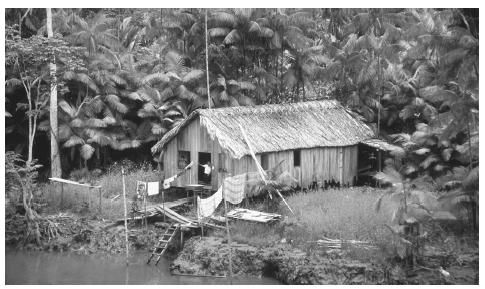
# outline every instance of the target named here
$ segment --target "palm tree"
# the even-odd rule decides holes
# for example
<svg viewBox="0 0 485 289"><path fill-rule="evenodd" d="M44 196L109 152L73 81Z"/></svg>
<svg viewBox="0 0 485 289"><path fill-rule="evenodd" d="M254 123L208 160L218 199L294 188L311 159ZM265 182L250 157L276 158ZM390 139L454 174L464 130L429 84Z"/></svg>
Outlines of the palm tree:
<svg viewBox="0 0 485 289"><path fill-rule="evenodd" d="M91 19L85 20L79 17L73 18L75 30L73 32L70 36L74 43L85 45L91 55L92 55L99 51L108 52L116 48L119 44L115 35L115 30L113 27L113 19L108 18L107 19L103 13L98 13Z"/></svg>

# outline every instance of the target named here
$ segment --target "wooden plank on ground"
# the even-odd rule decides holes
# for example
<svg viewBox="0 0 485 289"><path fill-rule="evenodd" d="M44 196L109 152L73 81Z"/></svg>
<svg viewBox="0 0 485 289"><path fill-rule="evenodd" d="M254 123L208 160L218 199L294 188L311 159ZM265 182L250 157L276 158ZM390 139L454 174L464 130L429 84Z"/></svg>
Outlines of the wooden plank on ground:
<svg viewBox="0 0 485 289"><path fill-rule="evenodd" d="M70 184L73 185L82 186L90 188L101 188L101 186L96 186L85 184L81 184L81 183L69 180L67 180L60 178L53 177L48 179L55 182Z"/></svg>

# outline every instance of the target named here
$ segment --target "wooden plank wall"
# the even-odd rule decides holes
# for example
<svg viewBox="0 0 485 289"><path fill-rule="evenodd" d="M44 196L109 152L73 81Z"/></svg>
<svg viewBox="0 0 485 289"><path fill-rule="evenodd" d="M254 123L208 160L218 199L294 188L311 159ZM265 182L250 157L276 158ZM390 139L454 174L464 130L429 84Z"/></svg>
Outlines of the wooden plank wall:
<svg viewBox="0 0 485 289"><path fill-rule="evenodd" d="M326 181L331 181L332 179L343 184L353 185L354 176L357 174L357 146L349 146L345 147L337 147L315 148L301 150L301 174L303 187L308 187L315 181L316 181L322 184ZM295 168L294 173L295 178L299 179L298 177L299 169Z"/></svg>
<svg viewBox="0 0 485 289"><path fill-rule="evenodd" d="M226 175L235 175L248 172L256 172L257 168L251 156L245 156L238 160L230 158L228 153L223 150L217 140L212 140L205 128L200 126L200 119L197 118L179 132L177 136L167 144L163 157L165 177L174 176L178 171L178 150L190 151L191 160L194 164L193 168L177 180L174 185L183 186L192 183L198 183L198 152L204 152L211 153L212 163L214 170L212 176L212 187L215 191L221 183L222 173L219 169L219 153L225 153L225 159ZM325 180L329 181L333 179L344 184L353 185L354 178L357 174L357 164L358 146L349 146L345 147L333 147L301 149L300 167L294 167L293 156L293 150L268 153L268 168L275 167L282 159L281 169L290 173L304 187L308 187L315 181L323 184ZM261 154L255 155L260 163Z"/></svg>

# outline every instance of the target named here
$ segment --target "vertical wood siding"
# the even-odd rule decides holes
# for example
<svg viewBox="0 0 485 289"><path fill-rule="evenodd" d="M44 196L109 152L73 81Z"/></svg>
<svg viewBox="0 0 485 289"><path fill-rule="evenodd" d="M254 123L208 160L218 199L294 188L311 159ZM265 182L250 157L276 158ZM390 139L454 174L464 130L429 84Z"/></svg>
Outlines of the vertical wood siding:
<svg viewBox="0 0 485 289"><path fill-rule="evenodd" d="M211 162L214 167L212 178L212 187L215 191L221 183L222 175L219 166L219 153L225 153L226 176L258 171L251 156L245 156L238 160L230 158L229 154L223 150L217 140L212 140L205 128L200 125L200 119L197 118L180 131L178 135L167 144L162 158L164 163L164 171L166 178L175 175L178 171L178 150L190 151L190 157L194 164L191 170L177 180L173 185L181 187L193 183L198 183L198 152L211 153ZM346 185L354 185L354 178L357 174L358 145L342 147L324 147L301 149L300 167L294 167L294 155L292 150L268 153L268 168L272 168L282 161L281 169L294 176L298 183L304 187L308 187L315 181L322 185L326 181L334 180ZM261 154L255 155L260 163Z"/></svg>

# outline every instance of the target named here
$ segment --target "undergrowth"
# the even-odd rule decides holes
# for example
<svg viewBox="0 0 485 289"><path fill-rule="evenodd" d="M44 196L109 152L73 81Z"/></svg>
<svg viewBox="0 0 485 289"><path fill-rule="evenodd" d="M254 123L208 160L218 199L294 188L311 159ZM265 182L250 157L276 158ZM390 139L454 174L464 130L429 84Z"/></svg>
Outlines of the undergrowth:
<svg viewBox="0 0 485 289"><path fill-rule="evenodd" d="M123 187L121 169L122 164L125 171L125 177L127 204L128 211L131 211L131 205L136 198L136 185L137 181L161 181L162 177L160 172L151 169L151 167L145 164L115 163L99 176L94 176L88 172L75 172L76 177L75 180L97 186L101 186L101 210L100 205L99 190L67 184L63 184L51 182L39 185L36 197L37 201L42 204L43 211L47 213L55 213L68 211L89 216L94 218L115 219L123 217L124 212L123 193Z"/></svg>
<svg viewBox="0 0 485 289"><path fill-rule="evenodd" d="M321 251L315 242L323 237L335 239L349 239L369 242L375 245L380 249L389 249L380 246L388 246L392 237L391 232L384 226L390 222L392 209L390 202L384 199L383 210L376 212L374 206L377 199L381 194L381 190L365 187L356 187L348 188L301 192L285 197L287 202L295 213L294 215L287 209L284 203L280 202L279 211L283 217L281 221L271 224L263 224L241 221L232 221L230 226L232 239L237 242L244 243L258 247L267 247L279 243L287 243L308 252L315 251ZM346 252L357 259L371 259L384 252L377 254L368 250L361 250L357 248L347 248ZM266 212L266 205L259 203L253 203L247 208ZM219 231L215 235L225 236L225 232Z"/></svg>

